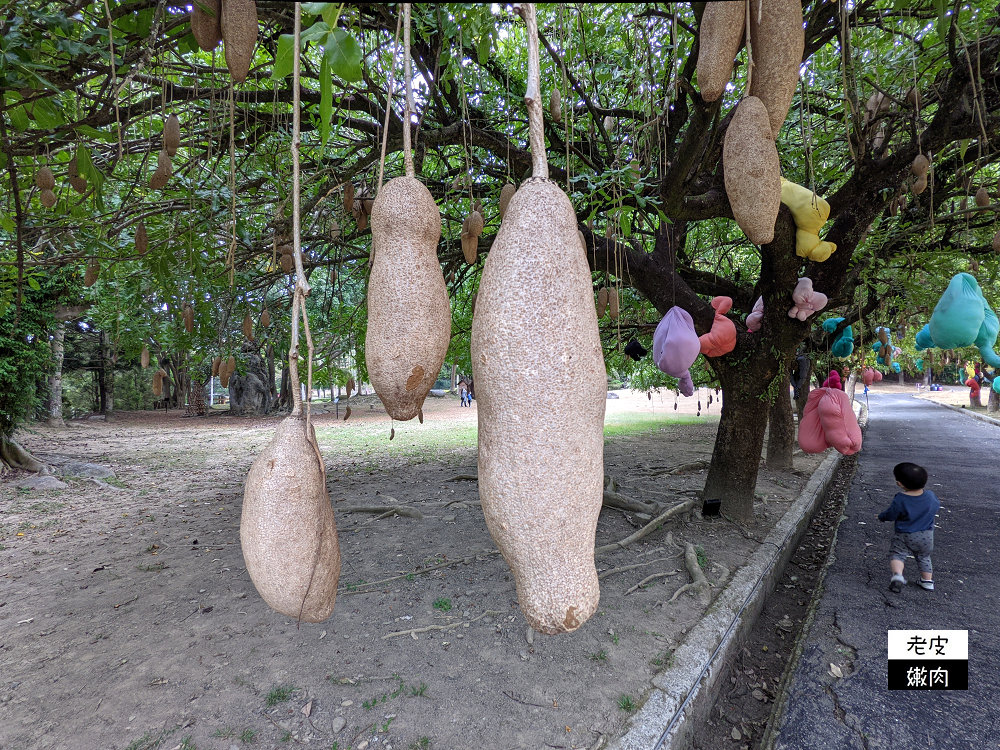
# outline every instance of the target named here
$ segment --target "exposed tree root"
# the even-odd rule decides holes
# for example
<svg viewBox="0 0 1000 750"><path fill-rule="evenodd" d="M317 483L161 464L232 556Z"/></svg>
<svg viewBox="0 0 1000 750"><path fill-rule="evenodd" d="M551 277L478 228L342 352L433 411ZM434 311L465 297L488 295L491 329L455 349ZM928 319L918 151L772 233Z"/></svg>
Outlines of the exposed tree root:
<svg viewBox="0 0 1000 750"><path fill-rule="evenodd" d="M693 582L684 585L678 589L668 601L668 603L675 601L684 591L690 591L699 597L699 602L703 605L708 605L712 600L711 585L698 562L696 549L692 543L685 543L685 564Z"/></svg>
<svg viewBox="0 0 1000 750"><path fill-rule="evenodd" d="M51 474L51 468L38 460L11 438L4 436L0 436L0 460L7 466L13 469L20 469L45 475Z"/></svg>
<svg viewBox="0 0 1000 750"><path fill-rule="evenodd" d="M377 518L384 518L395 515L412 518L419 520L423 519L423 515L418 510L402 506L356 506L354 507L344 507L335 509L337 513L368 513L379 514Z"/></svg>
<svg viewBox="0 0 1000 750"><path fill-rule="evenodd" d="M695 497L670 508L655 518L636 532L623 540L599 547L595 549L595 556L619 549L623 549L630 544L648 535L661 526L664 521L676 515L692 510L698 501Z"/></svg>
<svg viewBox="0 0 1000 750"><path fill-rule="evenodd" d="M706 468L710 465L710 461L706 460L701 460L684 464L651 472L647 475L652 477L664 475L674 475Z"/></svg>
<svg viewBox="0 0 1000 750"><path fill-rule="evenodd" d="M638 583L628 589L625 593L626 596L640 589L647 584L655 580L666 577L672 576L677 574L678 570L672 570L672 571L653 574L648 576Z"/></svg>

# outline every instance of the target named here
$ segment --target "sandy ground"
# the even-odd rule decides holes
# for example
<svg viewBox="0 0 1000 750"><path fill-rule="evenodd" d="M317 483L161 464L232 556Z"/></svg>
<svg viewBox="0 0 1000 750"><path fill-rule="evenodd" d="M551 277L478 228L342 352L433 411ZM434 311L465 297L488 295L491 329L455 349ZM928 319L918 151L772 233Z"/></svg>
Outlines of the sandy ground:
<svg viewBox="0 0 1000 750"><path fill-rule="evenodd" d="M0 485L0 748L119 748L131 750L310 746L359 750L415 748L597 748L619 732L650 681L706 608L693 596L670 597L689 579L680 551L686 541L704 549L706 574L719 588L753 551L823 457L798 455L794 472L760 472L755 522L743 527L721 518L679 516L642 540L597 559L603 593L598 613L573 634L553 637L530 634L518 608L512 577L485 528L476 483L457 478L476 473L475 407L464 409L454 397L427 400L424 423L396 424L395 440L388 441L389 420L374 404L354 403L349 422L321 413L315 419L339 527L343 566L336 610L326 623L299 625L265 606L244 569L239 532L244 477L254 456L268 441L278 419L184 418L178 413L124 413L111 423L91 421L60 431L38 427L19 436L40 458L59 454L112 467L118 476L105 482L69 478L65 489L36 491ZM719 405L705 389L690 399L630 393L608 401L605 468L625 495L664 509L697 493L704 481L703 469L668 475L663 470L710 458ZM624 539L646 523L650 515L604 508L598 524L597 545ZM354 506L405 506L420 513L420 519L343 511ZM617 423L646 422L642 433L614 434Z"/></svg>

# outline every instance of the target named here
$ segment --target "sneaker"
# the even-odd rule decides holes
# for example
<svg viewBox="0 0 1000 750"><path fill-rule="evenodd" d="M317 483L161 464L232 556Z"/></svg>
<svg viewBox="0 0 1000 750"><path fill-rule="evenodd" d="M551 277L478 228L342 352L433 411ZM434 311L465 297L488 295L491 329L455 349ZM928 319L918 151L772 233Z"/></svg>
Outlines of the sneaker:
<svg viewBox="0 0 1000 750"><path fill-rule="evenodd" d="M924 589L932 592L935 588L933 580L924 580L919 580L919 585Z"/></svg>
<svg viewBox="0 0 1000 750"><path fill-rule="evenodd" d="M891 591L895 593L899 593L906 584L906 579L902 575L894 574L891 578L889 587Z"/></svg>

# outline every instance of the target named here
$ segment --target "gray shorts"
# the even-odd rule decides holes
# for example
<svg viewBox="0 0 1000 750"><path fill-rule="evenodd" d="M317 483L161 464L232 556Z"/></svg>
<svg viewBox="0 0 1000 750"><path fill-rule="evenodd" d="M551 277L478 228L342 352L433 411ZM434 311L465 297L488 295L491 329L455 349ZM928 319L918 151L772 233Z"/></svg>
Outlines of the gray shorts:
<svg viewBox="0 0 1000 750"><path fill-rule="evenodd" d="M932 572L932 564L930 555L933 550L933 528L923 531L907 533L894 533L890 547L890 559L904 561L910 552L916 559L918 567L921 572Z"/></svg>

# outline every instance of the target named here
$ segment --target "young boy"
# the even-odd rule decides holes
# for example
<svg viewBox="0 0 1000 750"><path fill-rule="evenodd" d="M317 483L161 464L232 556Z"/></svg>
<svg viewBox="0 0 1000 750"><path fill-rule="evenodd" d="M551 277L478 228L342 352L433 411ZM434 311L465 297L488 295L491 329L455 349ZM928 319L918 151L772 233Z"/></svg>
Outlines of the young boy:
<svg viewBox="0 0 1000 750"><path fill-rule="evenodd" d="M933 533L935 517L939 510L940 504L934 492L924 489L928 476L925 469L913 463L899 463L893 470L896 483L903 490L895 495L889 508L879 515L879 521L895 521L895 527L890 549L890 590L898 594L907 582L903 575L904 563L908 552L912 552L916 559L921 575L920 585L926 590L934 590L931 556L933 548Z"/></svg>

